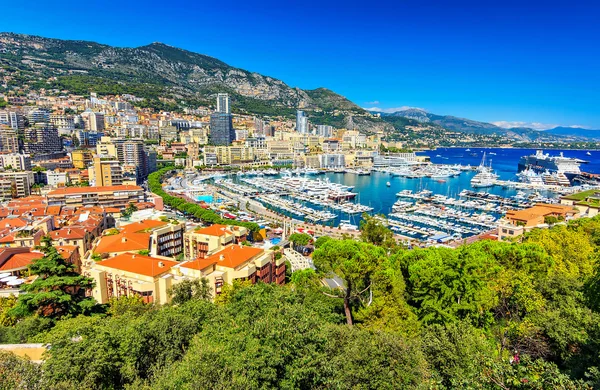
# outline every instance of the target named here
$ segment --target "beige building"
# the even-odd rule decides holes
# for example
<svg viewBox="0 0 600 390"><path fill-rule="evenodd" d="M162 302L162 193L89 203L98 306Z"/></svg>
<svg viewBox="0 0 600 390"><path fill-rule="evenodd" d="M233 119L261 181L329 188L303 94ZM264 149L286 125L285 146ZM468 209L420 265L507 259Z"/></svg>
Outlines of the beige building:
<svg viewBox="0 0 600 390"><path fill-rule="evenodd" d="M576 207L579 211L582 216L590 217L590 218L600 214L600 190L588 190L581 192L561 197L559 202L564 205Z"/></svg>
<svg viewBox="0 0 600 390"><path fill-rule="evenodd" d="M118 160L114 159L107 160L103 158L97 157L93 159L93 169L90 170L90 180L97 186L110 186L123 185L123 169Z"/></svg>
<svg viewBox="0 0 600 390"><path fill-rule="evenodd" d="M248 233L248 228L237 226L230 226L215 224L208 227L200 227L184 233L184 258L190 260L190 259L203 258L223 249L229 245L239 243L245 240Z"/></svg>
<svg viewBox="0 0 600 390"><path fill-rule="evenodd" d="M71 206L75 207L88 206L101 206L108 207L125 208L131 203L139 203L144 201L144 191L140 186L121 185L115 186L73 187L59 189L51 191L47 194L48 206Z"/></svg>
<svg viewBox="0 0 600 390"><path fill-rule="evenodd" d="M93 161L93 154L90 150L84 149L74 150L71 154L71 159L74 167L80 169L86 169Z"/></svg>
<svg viewBox="0 0 600 390"><path fill-rule="evenodd" d="M285 259L274 260L273 253L259 248L249 247L241 245L230 245L222 250L204 258L199 258L192 261L187 261L173 267L173 275L191 278L207 278L212 289L213 296L220 295L224 284L232 284L234 280L250 281L254 283L259 282L285 284Z"/></svg>
<svg viewBox="0 0 600 390"><path fill-rule="evenodd" d="M110 299L125 296L141 296L145 302L150 303L166 304L171 300L167 293L173 282L173 277L170 273L171 267L176 266L177 262L164 258L146 256L134 253L125 253L100 262L88 262L90 267L84 270L84 274L94 279L95 285L92 291L92 295L100 304L108 303Z"/></svg>
<svg viewBox="0 0 600 390"><path fill-rule="evenodd" d="M29 171L23 172L0 172L0 181L3 181L0 184L1 189L0 191L3 195L3 196L7 195L8 185L11 189L11 198L21 197L25 197L31 195L31 188L35 182L33 172ZM8 181L10 184L6 185Z"/></svg>
<svg viewBox="0 0 600 390"><path fill-rule="evenodd" d="M99 156L104 157L110 157L117 158L117 147L112 141L111 137L104 136L96 143L96 152Z"/></svg>

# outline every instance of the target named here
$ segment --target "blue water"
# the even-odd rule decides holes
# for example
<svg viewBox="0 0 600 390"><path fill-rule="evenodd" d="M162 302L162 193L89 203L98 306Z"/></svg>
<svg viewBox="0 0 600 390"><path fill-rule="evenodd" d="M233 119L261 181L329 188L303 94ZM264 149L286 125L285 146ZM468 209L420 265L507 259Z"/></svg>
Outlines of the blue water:
<svg viewBox="0 0 600 390"><path fill-rule="evenodd" d="M312 177L321 179L328 177L330 181L354 186L353 192L359 193L354 201L374 208L372 214L382 214L386 215L392 212L392 207L397 199L396 194L402 190L409 189L416 192L426 189L435 193L458 198L458 194L465 189L491 193L505 197L513 196L518 192L513 189L503 188L499 186L475 189L470 186L471 179L476 173L472 171L461 173L459 177L447 178L444 184L430 178L424 178L412 179L392 176L386 173L374 172L369 176L361 176L353 174L328 173ZM492 161L493 170L499 175L502 180L517 180L516 175L520 157L535 153L534 149L473 148L468 152L463 148L443 148L435 150L421 152L417 154L430 156L432 162L438 164L458 164L476 166L480 164L484 150ZM565 157L575 157L590 162L581 166L582 171L593 173L600 173L600 151L591 151L592 156L587 156L585 151L575 151L569 150L564 152ZM354 224L360 224L361 214L344 214L331 221L321 222L321 224L337 226L341 220L349 220ZM293 199L297 202L304 203L311 208L321 210L320 206ZM558 155L560 150L547 151L552 155ZM385 184L390 181L390 188ZM553 195L548 193L542 195L549 196ZM490 151L497 155L489 155ZM329 210L337 214L337 210Z"/></svg>
<svg viewBox="0 0 600 390"><path fill-rule="evenodd" d="M522 156L534 154L536 149L483 148L471 148L470 152L465 151L468 148L442 148L418 153L420 155L428 155L433 163L442 164L458 164L476 166L480 164L484 150L487 154L486 160L491 159L493 168L502 180L514 180L517 169L518 161ZM580 168L583 172L596 173L600 173L600 150L590 150L591 157L586 155L587 150L544 150L551 156L558 156L561 151L565 157L576 158L583 160L588 161L588 164L582 164ZM490 152L496 153L496 155L489 155ZM474 152L477 156L471 156ZM438 155L442 157L435 157Z"/></svg>
<svg viewBox="0 0 600 390"><path fill-rule="evenodd" d="M275 245L279 244L281 240L281 238L277 237L273 238L272 237L271 242L274 246Z"/></svg>
<svg viewBox="0 0 600 390"><path fill-rule="evenodd" d="M210 204L214 203L213 202L213 196L211 195L202 195L196 197L196 200L200 202L204 202Z"/></svg>

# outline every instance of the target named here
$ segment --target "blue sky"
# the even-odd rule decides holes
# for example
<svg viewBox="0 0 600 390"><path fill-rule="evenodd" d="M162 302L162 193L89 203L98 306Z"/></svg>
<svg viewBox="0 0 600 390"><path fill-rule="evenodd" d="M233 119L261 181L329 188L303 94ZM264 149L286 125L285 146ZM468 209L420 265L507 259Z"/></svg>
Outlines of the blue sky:
<svg viewBox="0 0 600 390"><path fill-rule="evenodd" d="M118 46L138 46L157 41L216 57L232 65L278 78L290 85L308 89L324 86L344 95L361 106L388 109L407 106L419 107L438 114L448 114L491 122L518 122L551 125L575 125L600 129L600 1L513 1L469 1L385 0L376 2L352 1L338 2L305 0L301 2L271 1L157 1L133 2L108 0L93 2L39 0L34 3L13 1L3 4L0 30L67 39L85 39Z"/></svg>

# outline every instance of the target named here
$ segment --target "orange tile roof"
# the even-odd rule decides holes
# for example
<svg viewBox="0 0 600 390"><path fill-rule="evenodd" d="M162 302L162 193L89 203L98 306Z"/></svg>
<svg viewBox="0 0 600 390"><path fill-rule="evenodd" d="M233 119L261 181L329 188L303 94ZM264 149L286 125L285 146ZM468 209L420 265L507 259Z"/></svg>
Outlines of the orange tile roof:
<svg viewBox="0 0 600 390"><path fill-rule="evenodd" d="M49 215L53 215L55 216L60 215L61 207L62 206L48 206L46 210L46 214Z"/></svg>
<svg viewBox="0 0 600 390"><path fill-rule="evenodd" d="M69 259L73 254L74 253L78 251L78 247L74 245L64 245L60 246L55 247L59 253L60 254L66 259Z"/></svg>
<svg viewBox="0 0 600 390"><path fill-rule="evenodd" d="M144 250L148 250L150 246L150 233L121 233L114 235L101 237L101 238L94 250L95 253L109 253L133 251Z"/></svg>
<svg viewBox="0 0 600 390"><path fill-rule="evenodd" d="M80 227L64 227L60 229L50 232L49 234L52 239L55 240L62 238L65 239L83 239L85 236L86 230Z"/></svg>
<svg viewBox="0 0 600 390"><path fill-rule="evenodd" d="M179 263L174 261L166 260L130 253L125 253L97 263L98 265L123 271L142 275L146 276L155 277L167 272L175 265ZM162 263L162 268L159 264Z"/></svg>
<svg viewBox="0 0 600 390"><path fill-rule="evenodd" d="M75 194L91 193L98 192L123 191L138 191L143 189L139 186L129 185L117 185L115 186L105 186L83 187L68 187L57 189L48 193L48 196Z"/></svg>
<svg viewBox="0 0 600 390"><path fill-rule="evenodd" d="M202 234L212 236L222 236L231 233L226 225L217 224L213 224L213 225L196 230L194 232L198 234Z"/></svg>
<svg viewBox="0 0 600 390"><path fill-rule="evenodd" d="M134 222L130 224L124 226L121 231L123 233L130 233L141 232L148 229L153 229L166 226L168 223L163 221L155 220L141 220L143 221Z"/></svg>
<svg viewBox="0 0 600 390"><path fill-rule="evenodd" d="M212 264L216 264L220 266L231 268L235 268L247 262L253 258L263 253L263 249L251 247L235 245L230 245L220 251L215 253L214 254L203 259L199 259L186 263L182 264L182 267L201 270Z"/></svg>
<svg viewBox="0 0 600 390"><path fill-rule="evenodd" d="M552 214L565 214L578 212L574 208L570 206L560 205L537 204L532 207L526 209L520 210L508 210L506 214L507 218L522 220L531 220L537 218L543 217Z"/></svg>
<svg viewBox="0 0 600 390"><path fill-rule="evenodd" d="M27 222L20 218L5 218L1 220L0 221L0 227L11 227L9 228L22 227L27 226Z"/></svg>
<svg viewBox="0 0 600 390"><path fill-rule="evenodd" d="M18 253L13 255L0 267L0 271L16 270L17 269L26 268L34 260L42 258L44 256L43 253L37 252L26 252L24 253Z"/></svg>
<svg viewBox="0 0 600 390"><path fill-rule="evenodd" d="M0 238L0 243L11 243L15 241L15 235L13 234L9 234L5 236Z"/></svg>

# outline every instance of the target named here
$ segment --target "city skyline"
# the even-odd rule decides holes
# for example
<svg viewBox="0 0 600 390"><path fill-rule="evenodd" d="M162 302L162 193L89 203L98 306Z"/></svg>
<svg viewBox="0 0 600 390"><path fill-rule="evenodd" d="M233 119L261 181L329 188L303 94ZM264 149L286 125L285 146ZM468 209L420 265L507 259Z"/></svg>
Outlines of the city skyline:
<svg viewBox="0 0 600 390"><path fill-rule="evenodd" d="M255 6L233 1L228 17L233 24L253 19L252 29L232 29L224 36L216 26L220 19L209 17L222 11L214 4L195 5L177 1L170 7L172 13L202 11L204 21L193 31L182 32L168 21L152 29L143 28L145 23L159 16L160 7L147 7L141 10L134 5L119 4L123 16L139 12L139 17L130 18L117 29L84 29L76 32L67 24L50 23L58 14L67 17L78 8L66 6L59 9L48 3L39 4L37 13L24 21L5 21L3 30L58 38L91 40L117 46L140 46L156 41L218 58L231 65L281 79L289 85L309 89L325 87L343 95L364 108L377 108L389 111L399 107L419 107L438 114L451 115L508 126L512 125L545 128L561 125L600 128L595 91L600 89L600 79L594 65L600 54L596 43L600 32L594 21L600 10L599 5L578 3L562 6L555 2L503 2L501 6L491 6L469 1L460 1L452 6L381 3L380 8L386 11L369 10L365 4L353 3L342 9L331 3L305 4L301 7L264 2ZM99 18L108 17L112 7L91 6ZM25 10L25 4L7 4L7 12L17 13ZM303 20L307 20L302 30L294 27ZM296 55L302 47L303 56Z"/></svg>

